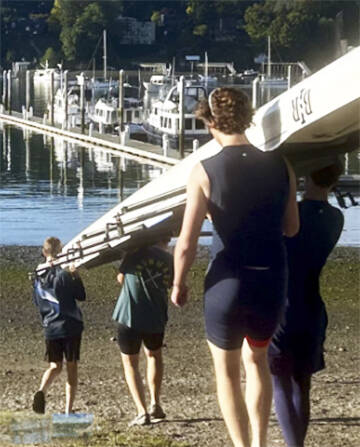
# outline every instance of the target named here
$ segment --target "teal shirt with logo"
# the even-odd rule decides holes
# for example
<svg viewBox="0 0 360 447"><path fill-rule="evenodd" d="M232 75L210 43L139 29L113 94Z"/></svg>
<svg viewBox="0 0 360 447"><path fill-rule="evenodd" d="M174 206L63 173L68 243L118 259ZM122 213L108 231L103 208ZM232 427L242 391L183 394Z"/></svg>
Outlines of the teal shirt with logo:
<svg viewBox="0 0 360 447"><path fill-rule="evenodd" d="M151 333L160 333L164 332L168 316L168 290L171 286L173 279L173 258L171 254L164 250L156 246L150 246L126 255L120 267L120 272L124 274L124 280L122 288L112 316L113 320L127 326L140 332Z"/></svg>

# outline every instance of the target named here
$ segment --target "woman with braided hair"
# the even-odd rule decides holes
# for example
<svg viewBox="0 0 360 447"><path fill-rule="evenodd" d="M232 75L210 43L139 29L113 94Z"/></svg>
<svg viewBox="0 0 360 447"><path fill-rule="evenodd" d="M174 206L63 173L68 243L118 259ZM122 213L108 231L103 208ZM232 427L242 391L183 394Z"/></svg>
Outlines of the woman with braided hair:
<svg viewBox="0 0 360 447"><path fill-rule="evenodd" d="M288 163L276 152L262 152L249 143L244 133L251 124L253 113L248 97L240 90L224 86L213 91L207 100L203 100L198 107L197 116L204 121L213 136L223 148L218 154L197 164L190 175L187 186L187 200L182 227L175 250L175 272L172 296L173 303L178 306L184 305L187 299L186 276L195 257L197 242L205 215L211 217L216 235L213 242L214 255L205 278L204 312L207 339L214 364L219 404L233 444L237 447L266 447L266 437L272 397L271 377L267 361L267 349L283 311L287 278L285 249L282 235L292 236L298 231L299 223L296 201L296 183L294 174ZM243 398L240 383L240 367L242 353L246 377L246 392ZM251 441L248 430L249 422L251 427Z"/></svg>

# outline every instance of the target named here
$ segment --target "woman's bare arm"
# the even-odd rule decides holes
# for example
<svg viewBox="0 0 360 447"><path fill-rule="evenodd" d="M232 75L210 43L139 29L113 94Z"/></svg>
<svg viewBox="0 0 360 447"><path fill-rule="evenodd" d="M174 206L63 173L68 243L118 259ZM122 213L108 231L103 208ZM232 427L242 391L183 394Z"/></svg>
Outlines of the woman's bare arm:
<svg viewBox="0 0 360 447"><path fill-rule="evenodd" d="M185 282L187 274L194 260L196 254L197 244L203 222L207 212L207 192L209 189L209 181L206 173L199 162L193 169L190 175L187 187L187 199L182 226L181 231L176 246L174 254L174 281L173 290L171 298L174 304L178 306L185 304L187 297L187 292Z"/></svg>

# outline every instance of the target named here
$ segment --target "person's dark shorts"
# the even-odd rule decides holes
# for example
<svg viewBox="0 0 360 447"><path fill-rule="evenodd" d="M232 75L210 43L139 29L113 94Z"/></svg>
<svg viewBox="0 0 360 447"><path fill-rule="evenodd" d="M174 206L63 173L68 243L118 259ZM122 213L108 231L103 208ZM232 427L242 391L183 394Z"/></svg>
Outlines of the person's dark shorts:
<svg viewBox="0 0 360 447"><path fill-rule="evenodd" d="M209 270L205 283L205 291L204 308L207 339L221 349L230 350L241 348L244 337L253 346L262 347L268 345L283 315L285 301L286 279L286 268L276 268L254 269L242 267L232 271L219 264L215 270L213 265Z"/></svg>
<svg viewBox="0 0 360 447"><path fill-rule="evenodd" d="M46 345L45 360L49 362L62 362L64 357L68 362L79 361L80 357L81 335L75 336L62 338L50 340L46 339Z"/></svg>
<svg viewBox="0 0 360 447"><path fill-rule="evenodd" d="M148 350L155 351L159 349L163 346L164 332L160 333L144 333L140 332L121 324L118 324L117 333L117 341L121 351L124 354L130 355L139 354L142 342Z"/></svg>

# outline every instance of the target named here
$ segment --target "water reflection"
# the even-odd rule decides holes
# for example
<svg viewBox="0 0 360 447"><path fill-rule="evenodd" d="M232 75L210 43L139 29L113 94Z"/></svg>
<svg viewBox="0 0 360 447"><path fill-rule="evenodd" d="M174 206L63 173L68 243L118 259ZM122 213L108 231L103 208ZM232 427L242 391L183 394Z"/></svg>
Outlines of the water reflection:
<svg viewBox="0 0 360 447"><path fill-rule="evenodd" d="M58 138L52 138L4 126L0 136L0 212L1 216L0 231L0 244L40 244L47 235L56 234L66 242L72 237L119 202L149 181L162 173L162 169L140 164L109 153L102 149L93 148L89 150Z"/></svg>

